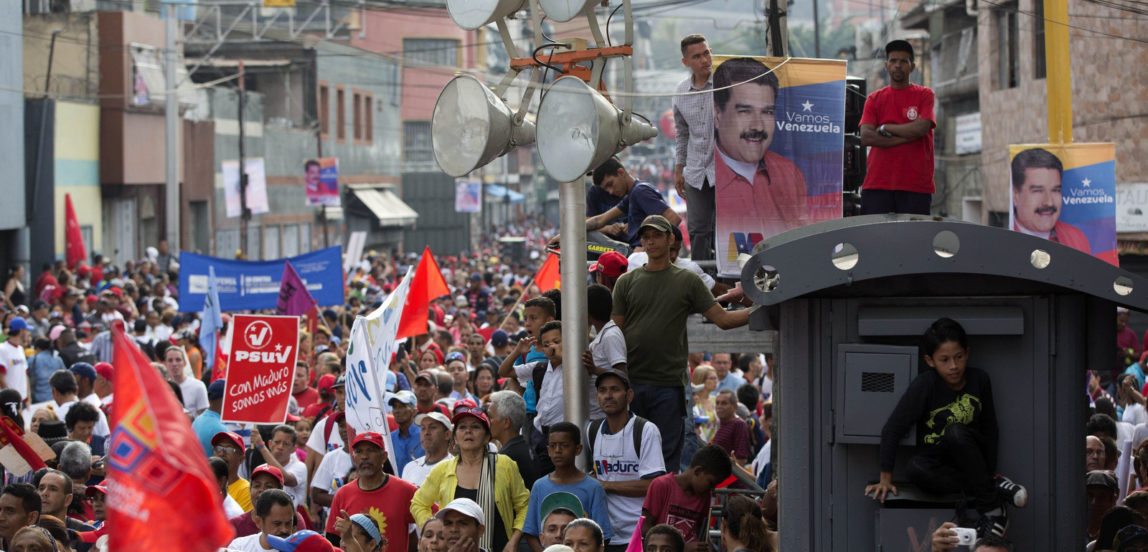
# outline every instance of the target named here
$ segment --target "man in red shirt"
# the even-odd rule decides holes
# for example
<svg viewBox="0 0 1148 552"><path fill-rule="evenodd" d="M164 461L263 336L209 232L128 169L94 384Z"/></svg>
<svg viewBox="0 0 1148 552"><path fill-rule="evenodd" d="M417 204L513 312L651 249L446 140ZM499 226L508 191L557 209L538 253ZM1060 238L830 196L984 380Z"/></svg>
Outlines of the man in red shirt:
<svg viewBox="0 0 1148 552"><path fill-rule="evenodd" d="M720 274L738 273L737 258L739 252L749 253L757 241L806 224L811 221L804 176L793 162L769 150L775 128L775 111L779 80L762 62L751 58L736 58L721 63L714 72L715 179L716 231L715 243Z"/></svg>
<svg viewBox="0 0 1148 552"><path fill-rule="evenodd" d="M382 435L376 432L364 432L355 436L351 443L352 459L359 477L353 483L342 486L336 491L330 508L331 512L325 529L329 540L338 545L339 533L334 529L336 520L340 517L362 513L377 522L380 532L386 537L390 549L399 552L412 550L417 538L412 538L415 520L410 511L410 504L417 489L414 485L385 473L383 469L387 456Z"/></svg>
<svg viewBox="0 0 1148 552"><path fill-rule="evenodd" d="M313 404L320 401L320 396L318 391L308 385L309 379L309 368L306 362L302 361L298 361L296 367L295 375L293 381L292 394L296 399L297 404L300 409L304 409Z"/></svg>
<svg viewBox="0 0 1148 552"><path fill-rule="evenodd" d="M1014 230L1063 244L1086 253L1091 253L1089 242L1083 232L1075 226L1059 221L1062 205L1062 185L1063 165L1055 155L1043 148L1033 148L1018 153L1011 162L1012 199L1013 207L1012 218Z"/></svg>
<svg viewBox="0 0 1148 552"><path fill-rule="evenodd" d="M869 147L867 173L864 181L861 202L862 214L907 213L929 215L931 210L931 201L934 190L934 152L933 129L935 125L934 107L935 97L931 89L911 83L909 77L915 67L913 47L905 40L894 40L887 44L885 68L890 78L890 85L874 92L867 97L860 122L862 144Z"/></svg>

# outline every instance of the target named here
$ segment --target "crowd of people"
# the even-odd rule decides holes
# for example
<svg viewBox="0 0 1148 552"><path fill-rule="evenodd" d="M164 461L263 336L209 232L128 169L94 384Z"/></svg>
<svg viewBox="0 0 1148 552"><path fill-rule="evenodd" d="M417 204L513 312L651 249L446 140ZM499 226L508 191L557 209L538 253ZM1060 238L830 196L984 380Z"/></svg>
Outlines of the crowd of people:
<svg viewBox="0 0 1148 552"><path fill-rule="evenodd" d="M748 309L725 310L695 273L670 263L681 236L662 216L650 216L637 229L646 262L638 267L605 258L590 267L587 306L591 342L585 351L566 351L581 357L591 383L585 426L564 419L561 291L541 292L533 282L551 227L523 220L505 231L529 233L527 260L500 259L494 238L483 251L437 259L451 293L430 302L427 333L407 339L389 365L385 384L392 453L379 433L354 431L344 414L345 358L354 317L374 310L418 258L368 252L347 277L345 304L324 309L318 330L301 334L286 424L264 426L236 424L221 420L225 382L217 378L199 340L199 314L179 314L178 261L161 242L148 258L118 267L96 256L92 265L44 267L27 290L16 272L6 286L0 361L0 406L17 424L58 450L48 469L17 476L6 472L0 502L0 550L93 550L106 529L104 454L114 396L113 324L120 321L180 402L219 485L221 505L237 535L229 550L381 550L538 552L556 544L583 551L623 551L636 534L649 550L696 550L710 539L712 491L733 481L732 473L769 483L770 359L758 354L686 353L685 317L698 312L726 329L747 323ZM776 541L776 486L764 504L743 497L727 502L720 527L727 550L770 550ZM671 333L681 345L666 346Z"/></svg>

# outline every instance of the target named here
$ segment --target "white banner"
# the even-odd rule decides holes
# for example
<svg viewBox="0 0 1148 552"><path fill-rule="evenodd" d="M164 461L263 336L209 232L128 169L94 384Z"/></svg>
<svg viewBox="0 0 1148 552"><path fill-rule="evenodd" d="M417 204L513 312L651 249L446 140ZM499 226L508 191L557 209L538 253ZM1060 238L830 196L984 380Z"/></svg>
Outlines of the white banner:
<svg viewBox="0 0 1148 552"><path fill-rule="evenodd" d="M387 424L385 397L385 382L391 356L398 347L395 338L414 271L412 268L397 288L389 295L380 308L365 317L359 315L354 322L350 336L350 346L347 353L347 364L345 389L347 422L357 432L374 431L383 434L389 458L394 458L394 448L390 438L390 429Z"/></svg>

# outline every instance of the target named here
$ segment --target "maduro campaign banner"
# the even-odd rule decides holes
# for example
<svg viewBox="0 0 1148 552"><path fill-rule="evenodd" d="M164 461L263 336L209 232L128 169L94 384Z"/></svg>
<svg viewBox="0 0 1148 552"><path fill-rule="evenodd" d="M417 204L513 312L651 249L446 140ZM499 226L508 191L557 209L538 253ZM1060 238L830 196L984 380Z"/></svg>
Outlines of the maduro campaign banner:
<svg viewBox="0 0 1148 552"><path fill-rule="evenodd" d="M279 424L285 421L293 380L299 339L299 321L297 316L273 316L235 315L232 320L234 327L221 419L226 422L265 424Z"/></svg>
<svg viewBox="0 0 1148 552"><path fill-rule="evenodd" d="M338 187L338 167L337 158L329 157L328 158L310 159L304 163L305 173L304 178L305 182L306 204L310 206L318 205L337 206L341 205Z"/></svg>
<svg viewBox="0 0 1148 552"><path fill-rule="evenodd" d="M842 198L846 61L842 60L714 56L714 78L715 250L720 276L739 276L738 254L751 252L758 242L785 231L842 216Z"/></svg>
<svg viewBox="0 0 1148 552"><path fill-rule="evenodd" d="M1078 143L1069 144L1010 145L1010 226L1013 230L1048 239L1090 254L1117 267L1116 233L1115 145L1111 143Z"/></svg>
<svg viewBox="0 0 1148 552"><path fill-rule="evenodd" d="M407 274L396 289L389 295L380 307L366 316L357 317L351 331L351 340L346 359L345 410L347 414L347 421L357 432L376 431L389 436L390 429L386 422L386 407L383 398L385 387L385 373L389 366L391 355L397 350L396 337L402 313L415 270L408 270Z"/></svg>
<svg viewBox="0 0 1148 552"><path fill-rule="evenodd" d="M342 257L340 245L293 257L268 261L248 261L224 259L182 251L180 257L180 275L179 287L181 312L197 312L197 306L203 304L208 288L209 272L208 267L214 267L219 290L220 307L224 311L276 309L286 260L290 262L304 282L308 291L320 306L343 305Z"/></svg>

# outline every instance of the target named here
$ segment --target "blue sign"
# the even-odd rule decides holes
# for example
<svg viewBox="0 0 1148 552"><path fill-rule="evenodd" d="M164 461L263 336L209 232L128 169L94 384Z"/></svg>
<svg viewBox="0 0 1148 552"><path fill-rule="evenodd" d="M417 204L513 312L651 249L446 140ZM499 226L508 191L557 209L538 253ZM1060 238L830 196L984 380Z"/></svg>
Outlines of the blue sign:
<svg viewBox="0 0 1148 552"><path fill-rule="evenodd" d="M246 261L217 258L183 251L180 255L179 303L181 312L198 312L204 302L204 296L208 289L209 267L213 267L218 286L219 302L223 311L276 309L285 263L288 259L305 283L308 290L320 306L343 305L342 257L341 246L335 246L290 258L267 261Z"/></svg>

